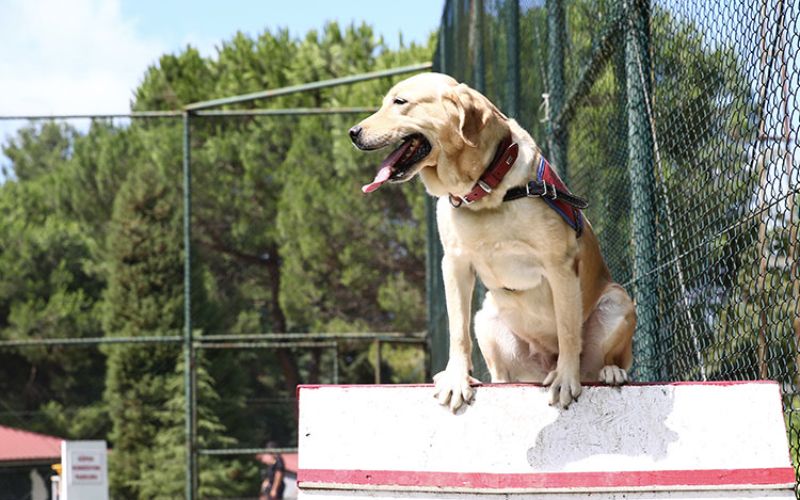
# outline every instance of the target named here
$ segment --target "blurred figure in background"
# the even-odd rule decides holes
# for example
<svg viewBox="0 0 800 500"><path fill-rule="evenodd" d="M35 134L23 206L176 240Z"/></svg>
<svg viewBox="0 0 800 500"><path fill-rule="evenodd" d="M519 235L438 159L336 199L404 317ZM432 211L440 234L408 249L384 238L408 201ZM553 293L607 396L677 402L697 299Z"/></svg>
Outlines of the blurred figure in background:
<svg viewBox="0 0 800 500"><path fill-rule="evenodd" d="M282 456L278 453L272 453L264 455L263 459L267 466L262 475L262 479L259 500L279 500L284 498L284 493L285 485L284 481L285 471L285 464ZM273 441L269 441L266 445L267 450L277 448L277 444Z"/></svg>

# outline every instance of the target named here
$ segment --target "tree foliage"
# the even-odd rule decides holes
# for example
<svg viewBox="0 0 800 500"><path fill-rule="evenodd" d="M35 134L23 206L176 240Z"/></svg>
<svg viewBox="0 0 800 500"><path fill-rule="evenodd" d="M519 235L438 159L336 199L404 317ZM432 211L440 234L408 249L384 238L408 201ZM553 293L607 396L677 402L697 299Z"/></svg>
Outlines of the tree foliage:
<svg viewBox="0 0 800 500"><path fill-rule="evenodd" d="M358 186L372 177L379 158L355 152L345 132L360 117L359 116L191 118L192 187L193 325L198 335L279 332L420 331L424 324L423 190L418 186L384 191L381 196L363 198ZM95 119L87 129L54 122L31 123L2 146L10 162L0 195L0 339L171 336L183 334L182 129L180 119L152 118L119 123ZM30 347L0 350L0 422L76 439L107 439L111 446L110 469L113 495L126 498L170 498L181 494L184 482L184 426L183 361L179 344L113 344L102 347ZM131 104L133 110L171 110L198 101L426 61L431 58L431 44L389 50L367 25L341 27L333 22L298 39L283 30L251 36L239 32L220 44L214 57L205 57L193 48L162 56L144 75ZM199 447L262 447L268 438L288 447L295 445L294 388L300 382L332 382L332 351L288 349L210 350L196 352ZM396 78L248 103L246 107L374 106ZM201 458L200 491L202 496L249 495L257 488L257 468L254 460ZM384 379L400 382L422 381L424 357L418 347L384 347ZM340 382L371 382L375 355L368 344L344 343L337 355Z"/></svg>

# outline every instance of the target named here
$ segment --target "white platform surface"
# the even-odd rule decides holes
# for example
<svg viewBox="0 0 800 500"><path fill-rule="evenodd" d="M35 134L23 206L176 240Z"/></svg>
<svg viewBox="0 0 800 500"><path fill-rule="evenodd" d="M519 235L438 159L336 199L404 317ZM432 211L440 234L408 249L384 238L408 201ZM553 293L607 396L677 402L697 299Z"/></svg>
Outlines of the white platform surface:
<svg viewBox="0 0 800 500"><path fill-rule="evenodd" d="M300 414L298 483L303 498L459 498L478 493L486 500L497 498L662 498L793 498L794 473L791 465L778 385L770 382L744 383L696 383L626 386L620 389L601 386L585 387L579 401L566 410L549 407L546 389L532 385L484 385L477 388L475 402L454 415L435 402L432 386L304 386L298 390Z"/></svg>

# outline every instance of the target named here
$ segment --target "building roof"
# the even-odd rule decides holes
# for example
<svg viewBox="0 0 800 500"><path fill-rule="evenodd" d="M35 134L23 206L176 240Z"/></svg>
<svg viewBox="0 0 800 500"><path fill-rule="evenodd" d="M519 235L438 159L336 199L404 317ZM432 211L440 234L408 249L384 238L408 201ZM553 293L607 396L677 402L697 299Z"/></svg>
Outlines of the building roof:
<svg viewBox="0 0 800 500"><path fill-rule="evenodd" d="M0 425L0 462L10 462L56 460L60 460L62 438L6 427Z"/></svg>

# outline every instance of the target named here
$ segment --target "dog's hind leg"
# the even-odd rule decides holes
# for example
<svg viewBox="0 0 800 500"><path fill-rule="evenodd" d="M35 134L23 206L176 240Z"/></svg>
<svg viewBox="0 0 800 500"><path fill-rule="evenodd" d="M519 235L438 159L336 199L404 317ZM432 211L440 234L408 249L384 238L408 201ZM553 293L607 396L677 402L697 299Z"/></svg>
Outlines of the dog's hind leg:
<svg viewBox="0 0 800 500"><path fill-rule="evenodd" d="M511 338L514 337L513 333L505 326L498 316L496 311L484 302L484 307L476 313L473 323L476 339L491 376L491 382L495 383L512 382L509 363L515 355L516 349Z"/></svg>
<svg viewBox="0 0 800 500"><path fill-rule="evenodd" d="M482 309L476 313L473 324L476 338L485 361L491 375L491 382L498 383L522 381L541 382L552 367L542 365L542 355L533 352L529 343L523 340L513 333L502 320L491 296L491 292L487 292ZM554 364L554 358L550 364Z"/></svg>
<svg viewBox="0 0 800 500"><path fill-rule="evenodd" d="M589 381L598 381L611 385L619 385L628 381L627 371L632 363L632 340L636 322L636 316L634 304L623 288L615 283L611 283L599 300L594 310L584 325L584 343L581 357L582 379Z"/></svg>

